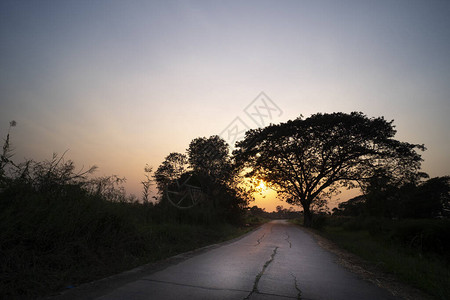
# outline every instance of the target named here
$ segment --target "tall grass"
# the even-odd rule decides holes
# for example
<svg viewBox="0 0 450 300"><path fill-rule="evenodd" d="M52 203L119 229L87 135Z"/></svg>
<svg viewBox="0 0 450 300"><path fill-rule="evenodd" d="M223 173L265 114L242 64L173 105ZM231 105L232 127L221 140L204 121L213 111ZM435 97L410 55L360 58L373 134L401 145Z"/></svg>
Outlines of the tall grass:
<svg viewBox="0 0 450 300"><path fill-rule="evenodd" d="M41 296L67 287L122 271L144 263L160 259L225 239L236 233L236 228L230 225L218 224L207 226L171 222L155 223L148 216L154 214L154 206L135 203L124 203L112 202L87 194L81 190L74 189L70 192L58 197L30 193L26 191L0 194L0 279L0 298L16 298Z"/></svg>
<svg viewBox="0 0 450 300"><path fill-rule="evenodd" d="M403 281L423 290L437 299L450 299L450 262L448 248L448 240L450 224L449 220L403 220L397 221L378 219L336 218L328 218L326 224L318 231L341 247L356 254L387 272L393 274Z"/></svg>
<svg viewBox="0 0 450 300"><path fill-rule="evenodd" d="M142 264L160 259L233 237L243 232L240 228L230 225L225 222L205 216L205 212L199 209L188 212L180 212L163 205L153 205L147 201L140 203L127 196L121 185L124 179L116 176L109 176L92 179L88 178L95 168L77 171L73 162L55 154L50 160L42 162L27 161L16 165L11 159L9 132L0 157L0 299L34 298L51 294L66 288L126 270Z"/></svg>

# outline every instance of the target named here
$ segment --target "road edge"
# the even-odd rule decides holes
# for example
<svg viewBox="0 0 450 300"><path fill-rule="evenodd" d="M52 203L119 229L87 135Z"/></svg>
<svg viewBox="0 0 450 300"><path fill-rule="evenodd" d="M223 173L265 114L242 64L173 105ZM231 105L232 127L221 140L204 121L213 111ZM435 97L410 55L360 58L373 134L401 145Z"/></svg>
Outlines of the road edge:
<svg viewBox="0 0 450 300"><path fill-rule="evenodd" d="M145 264L123 272L90 282L84 283L71 289L66 289L59 292L59 293L41 298L41 299L62 300L84 299L88 300L95 299L104 295L111 291L129 283L138 280L143 277L164 269L170 266L178 264L188 259L225 245L233 243L242 239L260 229L265 223L264 223L235 238L218 243L213 244L175 255L171 257L155 262Z"/></svg>
<svg viewBox="0 0 450 300"><path fill-rule="evenodd" d="M344 267L364 280L368 281L388 291L395 296L407 300L432 300L433 298L422 291L398 280L394 275L384 272L379 268L371 263L366 261L355 254L341 248L337 245L312 229L297 225L297 227L311 235L316 241L321 248L333 254L337 257L336 262Z"/></svg>

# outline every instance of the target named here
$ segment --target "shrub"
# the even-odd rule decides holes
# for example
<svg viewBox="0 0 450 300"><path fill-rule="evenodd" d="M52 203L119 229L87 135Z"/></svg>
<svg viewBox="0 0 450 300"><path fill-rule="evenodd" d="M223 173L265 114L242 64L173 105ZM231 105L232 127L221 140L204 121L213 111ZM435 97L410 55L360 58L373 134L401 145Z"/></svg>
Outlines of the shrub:
<svg viewBox="0 0 450 300"><path fill-rule="evenodd" d="M441 255L444 255L450 263L450 242L448 237L450 236L450 220L440 220L434 219L428 220L422 219L420 220L402 220L394 223L390 235L391 240L398 242L412 249L428 252L434 252Z"/></svg>
<svg viewBox="0 0 450 300"><path fill-rule="evenodd" d="M312 225L311 223L312 228L319 229L321 229L326 225L327 221L327 216L322 214L316 214L318 215L314 215L314 216L312 219Z"/></svg>

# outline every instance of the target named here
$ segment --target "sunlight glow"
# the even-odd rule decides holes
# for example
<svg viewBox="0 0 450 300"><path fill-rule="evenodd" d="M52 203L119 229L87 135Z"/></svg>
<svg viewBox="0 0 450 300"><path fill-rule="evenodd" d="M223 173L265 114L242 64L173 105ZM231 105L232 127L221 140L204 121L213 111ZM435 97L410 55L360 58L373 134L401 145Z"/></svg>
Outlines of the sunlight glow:
<svg viewBox="0 0 450 300"><path fill-rule="evenodd" d="M266 191L268 189L266 183L262 180L260 180L259 185L256 187L257 191L262 192Z"/></svg>

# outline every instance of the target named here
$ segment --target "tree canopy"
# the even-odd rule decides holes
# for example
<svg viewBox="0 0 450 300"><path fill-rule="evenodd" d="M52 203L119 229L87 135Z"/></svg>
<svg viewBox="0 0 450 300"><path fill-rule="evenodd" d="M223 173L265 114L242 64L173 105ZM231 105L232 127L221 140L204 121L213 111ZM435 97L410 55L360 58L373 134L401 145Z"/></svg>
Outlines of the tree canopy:
<svg viewBox="0 0 450 300"><path fill-rule="evenodd" d="M226 142L218 136L194 138L187 149L187 155L179 153L170 153L157 169L154 176L160 196L160 203L174 210L173 206L184 211L184 215L195 215L197 221L201 218L210 222L214 220L226 220L232 222L238 222L251 196L246 190L241 187L241 179L237 174L231 160L228 146Z"/></svg>
<svg viewBox="0 0 450 300"><path fill-rule="evenodd" d="M245 139L236 144L237 148L234 153L236 162L246 174L246 176L261 179L269 183L288 203L302 205L304 212L304 221L306 226L310 226L312 215L311 208L316 205L321 206L341 187L364 187L367 182L380 174L387 175L391 181L411 182L416 181L423 173L419 172L422 159L416 150L425 150L423 145L412 144L394 139L396 131L392 121L387 121L382 117L370 118L359 112L353 112L349 114L341 113L324 114L319 113L305 119L301 117L281 124L273 124L266 127L247 131Z"/></svg>
<svg viewBox="0 0 450 300"><path fill-rule="evenodd" d="M191 141L187 150L189 163L193 171L198 174L202 174L212 178L215 180L225 180L229 179L231 167L230 169L231 164L229 156L229 148L227 143L223 139L216 135L213 135L208 138L204 137L195 138L195 139Z"/></svg>
<svg viewBox="0 0 450 300"><path fill-rule="evenodd" d="M187 166L188 160L186 155L175 152L171 152L165 159L162 163L157 169L154 175L158 190L162 193L170 182L178 179L181 175L187 171Z"/></svg>

